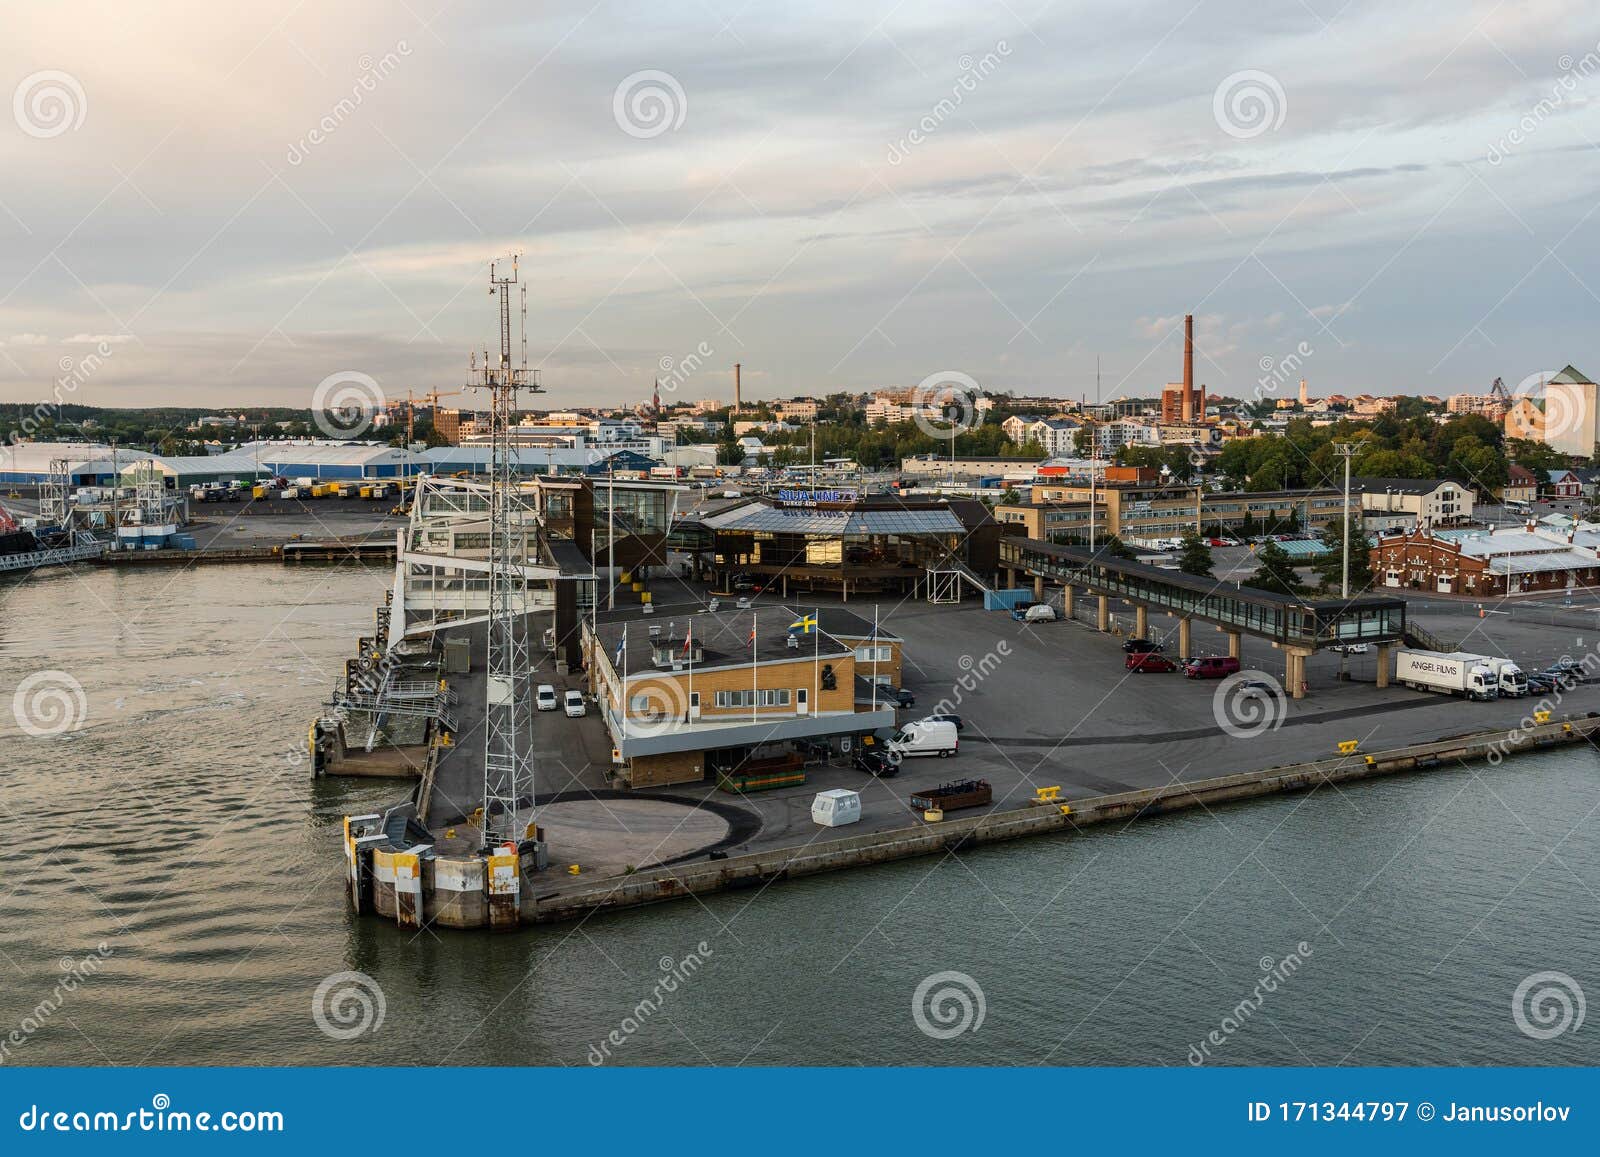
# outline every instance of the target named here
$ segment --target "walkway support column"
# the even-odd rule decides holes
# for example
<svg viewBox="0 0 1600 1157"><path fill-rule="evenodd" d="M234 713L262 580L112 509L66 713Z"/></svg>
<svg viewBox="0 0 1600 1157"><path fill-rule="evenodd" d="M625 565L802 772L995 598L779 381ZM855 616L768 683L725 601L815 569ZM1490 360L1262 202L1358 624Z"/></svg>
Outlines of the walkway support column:
<svg viewBox="0 0 1600 1157"><path fill-rule="evenodd" d="M1228 639L1229 656L1236 659L1241 658L1241 640L1239 632L1225 632Z"/></svg>
<svg viewBox="0 0 1600 1157"><path fill-rule="evenodd" d="M1306 672L1305 661L1314 652L1310 649L1300 647L1286 648L1286 673L1288 684L1286 688L1293 699L1303 699L1306 693Z"/></svg>
<svg viewBox="0 0 1600 1157"><path fill-rule="evenodd" d="M1068 583L1064 588L1064 618L1069 619L1073 618L1075 603L1075 590L1072 584Z"/></svg>
<svg viewBox="0 0 1600 1157"><path fill-rule="evenodd" d="M1385 643L1377 645L1377 666L1376 687L1385 688L1389 686L1390 677L1389 672L1390 656L1392 645Z"/></svg>
<svg viewBox="0 0 1600 1157"><path fill-rule="evenodd" d="M1148 628L1148 616L1147 607L1142 604L1135 604L1135 621L1133 637L1142 640L1147 638Z"/></svg>
<svg viewBox="0 0 1600 1157"><path fill-rule="evenodd" d="M1192 626L1190 618L1180 618L1178 626L1179 631L1178 640L1178 647L1179 657L1187 658L1192 656Z"/></svg>
<svg viewBox="0 0 1600 1157"><path fill-rule="evenodd" d="M1044 597L1045 579L1041 576L1034 577L1034 601L1039 602L1043 601Z"/></svg>
<svg viewBox="0 0 1600 1157"><path fill-rule="evenodd" d="M1098 603L1097 620L1097 629L1102 632L1106 632L1109 628L1109 598L1100 594L1097 598Z"/></svg>

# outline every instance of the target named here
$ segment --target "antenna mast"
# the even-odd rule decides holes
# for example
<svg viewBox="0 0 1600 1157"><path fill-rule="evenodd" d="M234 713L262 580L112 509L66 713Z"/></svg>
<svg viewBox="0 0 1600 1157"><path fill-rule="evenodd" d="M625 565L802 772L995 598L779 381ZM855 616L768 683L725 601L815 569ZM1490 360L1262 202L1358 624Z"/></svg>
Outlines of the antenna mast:
<svg viewBox="0 0 1600 1157"><path fill-rule="evenodd" d="M511 432L518 390L541 392L537 374L526 367L526 285L519 282L518 255L512 255L510 276L502 275L503 263L490 264L490 293L498 298L500 338L499 364L492 366L486 352L482 369L467 386L490 391L492 459L490 490L491 555L482 830L486 849L508 844L518 848L531 835L535 798L534 770L531 755L531 668L526 605L527 518L518 497L516 464ZM519 287L521 306L521 364L512 365L511 286Z"/></svg>

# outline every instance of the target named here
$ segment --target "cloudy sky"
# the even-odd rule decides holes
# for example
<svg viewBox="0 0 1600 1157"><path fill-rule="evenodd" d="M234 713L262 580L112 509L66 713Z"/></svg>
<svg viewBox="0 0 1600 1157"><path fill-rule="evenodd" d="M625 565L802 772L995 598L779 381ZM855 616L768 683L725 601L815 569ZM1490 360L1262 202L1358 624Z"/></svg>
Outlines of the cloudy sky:
<svg viewBox="0 0 1600 1157"><path fill-rule="evenodd" d="M0 125L0 400L37 401L68 371L74 398L98 404L305 405L328 374L368 373L389 397L462 384L470 350L498 340L486 284L490 258L519 250L530 299L529 348L556 406L640 399L661 367L684 362L679 397L727 396L736 360L754 397L903 384L957 370L994 389L1094 397L1099 356L1105 397L1152 392L1179 374L1182 314L1198 315L1198 376L1216 391L1249 394L1270 366L1298 350L1314 392L1461 392L1572 363L1599 374L1600 16L1583 0L1044 2L1037 0L866 0L781 6L734 0L513 4L457 0L233 0L10 0L0 12L0 90L13 96Z"/></svg>

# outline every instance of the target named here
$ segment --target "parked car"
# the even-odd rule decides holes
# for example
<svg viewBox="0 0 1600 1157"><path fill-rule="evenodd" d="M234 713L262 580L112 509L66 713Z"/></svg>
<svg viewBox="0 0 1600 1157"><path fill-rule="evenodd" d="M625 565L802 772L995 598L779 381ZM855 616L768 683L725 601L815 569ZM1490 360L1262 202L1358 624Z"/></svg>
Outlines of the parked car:
<svg viewBox="0 0 1600 1157"><path fill-rule="evenodd" d="M563 705L566 716L574 718L586 716L586 706L581 692L575 689L566 691L563 700Z"/></svg>
<svg viewBox="0 0 1600 1157"><path fill-rule="evenodd" d="M1282 689L1275 684L1261 679L1245 679L1235 684L1235 692L1239 698L1266 701L1275 701L1283 696Z"/></svg>
<svg viewBox="0 0 1600 1157"><path fill-rule="evenodd" d="M1367 643L1355 643L1334 645L1328 648L1331 652L1349 655L1368 653L1369 647Z"/></svg>
<svg viewBox="0 0 1600 1157"><path fill-rule="evenodd" d="M1161 652L1164 648L1163 644L1154 640L1131 638L1122 643L1122 650L1127 654Z"/></svg>
<svg viewBox="0 0 1600 1157"><path fill-rule="evenodd" d="M541 711L552 711L558 708L558 698L553 685L544 684L537 687L535 696L536 708Z"/></svg>
<svg viewBox="0 0 1600 1157"><path fill-rule="evenodd" d="M958 733L964 729L964 722L961 716L951 713L936 713L925 717L921 722L948 722L954 725Z"/></svg>
<svg viewBox="0 0 1600 1157"><path fill-rule="evenodd" d="M1557 682L1555 678L1542 672L1532 672L1525 675L1529 695L1545 695L1555 690L1557 686Z"/></svg>
<svg viewBox="0 0 1600 1157"><path fill-rule="evenodd" d="M1229 656L1205 656L1188 659L1184 665L1185 677L1199 679L1220 679L1240 671L1241 667L1239 659Z"/></svg>
<svg viewBox="0 0 1600 1157"><path fill-rule="evenodd" d="M1165 673L1177 670L1177 664L1156 652L1138 652L1127 654L1125 662L1126 669L1138 673Z"/></svg>
<svg viewBox="0 0 1600 1157"><path fill-rule="evenodd" d="M1543 673L1553 684L1552 689L1569 690L1581 683L1582 679L1581 670L1570 660L1564 660L1547 667Z"/></svg>
<svg viewBox="0 0 1600 1157"><path fill-rule="evenodd" d="M896 703L899 708L909 708L915 706L915 695L906 688L888 688L887 693Z"/></svg>
<svg viewBox="0 0 1600 1157"><path fill-rule="evenodd" d="M1035 604L1031 602L1020 604L1012 609L1010 613L1011 619L1018 622L1026 621L1027 613Z"/></svg>
<svg viewBox="0 0 1600 1157"><path fill-rule="evenodd" d="M881 746L857 746L852 753L852 764L856 769L878 778L886 778L894 776L899 771L899 761Z"/></svg>
<svg viewBox="0 0 1600 1157"><path fill-rule="evenodd" d="M756 585L755 577L747 573L743 573L732 576L731 584L733 591L748 591L754 589Z"/></svg>

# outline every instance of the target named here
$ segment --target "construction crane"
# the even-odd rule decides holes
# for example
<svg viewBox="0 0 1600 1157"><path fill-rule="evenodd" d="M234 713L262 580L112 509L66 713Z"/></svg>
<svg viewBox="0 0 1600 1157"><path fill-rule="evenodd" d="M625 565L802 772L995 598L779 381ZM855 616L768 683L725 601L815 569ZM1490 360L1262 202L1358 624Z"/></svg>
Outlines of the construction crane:
<svg viewBox="0 0 1600 1157"><path fill-rule="evenodd" d="M415 407L418 400L429 403L430 411L436 413L438 408L438 400L443 397L451 397L463 394L463 390L444 391L434 390L415 396L412 391L407 390L407 436L406 440L408 444L414 441L414 427Z"/></svg>

